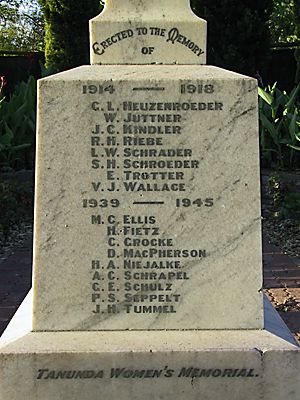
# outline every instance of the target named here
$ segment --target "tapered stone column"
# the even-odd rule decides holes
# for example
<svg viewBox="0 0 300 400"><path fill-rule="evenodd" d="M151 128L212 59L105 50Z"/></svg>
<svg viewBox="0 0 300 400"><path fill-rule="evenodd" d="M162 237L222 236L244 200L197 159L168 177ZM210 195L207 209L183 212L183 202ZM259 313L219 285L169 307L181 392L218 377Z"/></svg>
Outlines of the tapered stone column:
<svg viewBox="0 0 300 400"><path fill-rule="evenodd" d="M206 64L206 21L197 17L190 9L189 0L148 1L134 0L112 0L107 2L102 13L91 21L91 64Z"/></svg>
<svg viewBox="0 0 300 400"><path fill-rule="evenodd" d="M159 0L146 1L140 0L107 0L105 7L105 12L111 12L123 14L124 16L128 16L131 12L137 15L137 12L143 13L143 14L152 12L152 10L157 13L164 17L163 13L167 13L169 16L175 10L183 15L186 14L190 16L190 0L167 0L163 1Z"/></svg>

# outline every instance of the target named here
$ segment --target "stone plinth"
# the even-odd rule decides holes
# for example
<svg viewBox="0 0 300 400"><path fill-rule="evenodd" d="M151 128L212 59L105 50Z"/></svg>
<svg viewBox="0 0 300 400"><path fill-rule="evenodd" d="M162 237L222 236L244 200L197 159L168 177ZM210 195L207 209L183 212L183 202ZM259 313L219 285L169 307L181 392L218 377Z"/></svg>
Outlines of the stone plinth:
<svg viewBox="0 0 300 400"><path fill-rule="evenodd" d="M6 342L0 341L0 400L96 400L101 396L116 400L137 400L141 398L148 400L155 398L170 399L178 398L195 399L203 398L217 400L251 400L255 399L274 400L298 400L300 388L299 377L300 353L283 322L278 317L270 305L266 302L266 331L198 331L164 332L158 331L144 332L61 332L29 333L14 342L9 343L10 333L15 340L16 327L23 321L26 314L29 319L31 312L28 299L26 309L19 311L5 335Z"/></svg>
<svg viewBox="0 0 300 400"><path fill-rule="evenodd" d="M214 67L159 66L92 66L82 67L41 80L39 84L39 119L34 257L35 292L34 331L74 330L199 329L259 329L263 327L259 170L256 80Z"/></svg>

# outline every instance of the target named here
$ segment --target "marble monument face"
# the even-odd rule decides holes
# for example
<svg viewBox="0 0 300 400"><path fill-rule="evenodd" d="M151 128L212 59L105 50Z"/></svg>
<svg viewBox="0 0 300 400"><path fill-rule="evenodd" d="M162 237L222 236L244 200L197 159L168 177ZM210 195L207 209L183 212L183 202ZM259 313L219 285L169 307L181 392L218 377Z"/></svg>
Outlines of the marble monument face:
<svg viewBox="0 0 300 400"><path fill-rule="evenodd" d="M256 83L253 79L212 67L161 66L94 66L75 69L40 81L39 118L35 240L35 284L34 330L71 330L240 329L263 328L261 281L261 252Z"/></svg>

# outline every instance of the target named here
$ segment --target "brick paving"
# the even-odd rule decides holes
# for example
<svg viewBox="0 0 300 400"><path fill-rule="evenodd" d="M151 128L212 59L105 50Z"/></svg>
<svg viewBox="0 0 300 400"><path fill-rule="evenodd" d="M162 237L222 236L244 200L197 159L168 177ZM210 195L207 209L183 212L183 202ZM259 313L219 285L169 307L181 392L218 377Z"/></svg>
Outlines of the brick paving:
<svg viewBox="0 0 300 400"><path fill-rule="evenodd" d="M281 317L294 335L300 345L300 261L298 263L293 259L282 253L278 247L269 244L265 238L263 248L264 283L265 292L267 296L279 313Z"/></svg>
<svg viewBox="0 0 300 400"><path fill-rule="evenodd" d="M265 293L276 308L300 344L300 266L292 259L280 251L276 246L270 245L265 238L263 245L264 283ZM17 249L9 258L0 264L0 336L31 287L32 242L32 238L28 238L22 247Z"/></svg>

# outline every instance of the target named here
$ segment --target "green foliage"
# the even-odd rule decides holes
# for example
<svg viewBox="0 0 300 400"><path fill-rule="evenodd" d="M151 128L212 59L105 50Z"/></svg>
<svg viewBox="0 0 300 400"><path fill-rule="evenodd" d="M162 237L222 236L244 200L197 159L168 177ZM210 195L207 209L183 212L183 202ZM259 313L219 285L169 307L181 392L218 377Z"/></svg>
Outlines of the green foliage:
<svg viewBox="0 0 300 400"><path fill-rule="evenodd" d="M39 62L41 74L41 78L43 78L51 75L55 73L55 66L52 64L51 64L47 67L41 62Z"/></svg>
<svg viewBox="0 0 300 400"><path fill-rule="evenodd" d="M283 180L278 173L273 173L270 177L268 181L268 189L269 195L272 201L272 206L273 216L279 218L286 218L291 217L294 219L300 219L300 193L294 189L293 181L292 183L288 183Z"/></svg>
<svg viewBox="0 0 300 400"><path fill-rule="evenodd" d="M294 42L298 40L297 29L296 14L297 6L300 7L299 0L273 0L273 9L269 23L271 34L273 44L285 43L289 43Z"/></svg>
<svg viewBox="0 0 300 400"><path fill-rule="evenodd" d="M295 51L295 58L297 63L297 67L295 79L295 83L298 84L300 83L300 0L294 0L294 16L296 27L296 31L297 37L298 47Z"/></svg>
<svg viewBox="0 0 300 400"><path fill-rule="evenodd" d="M272 43L274 46L278 45L287 44L285 45L291 44L298 47L295 48L295 58L297 63L297 67L295 79L295 84L298 84L300 81L300 0L273 0L274 5L273 10L269 23L272 39Z"/></svg>
<svg viewBox="0 0 300 400"><path fill-rule="evenodd" d="M23 221L28 219L32 217L33 201L33 194L32 185L23 183L23 184L12 183L5 181L0 181L0 211L1 209L0 218L0 240L3 236L4 241L5 241L11 229L15 225L19 225Z"/></svg>
<svg viewBox="0 0 300 400"><path fill-rule="evenodd" d="M268 182L268 193L272 200L272 204L273 210L276 213L281 206L283 198L282 189L282 185L278 174L274 173L269 177Z"/></svg>
<svg viewBox="0 0 300 400"><path fill-rule="evenodd" d="M299 44L300 42L300 0L294 0L294 20L296 29L297 41Z"/></svg>
<svg viewBox="0 0 300 400"><path fill-rule="evenodd" d="M1 211L0 216L0 231L6 238L12 225L16 222L17 218L16 212L17 206L17 199L13 196L11 188L9 184L5 182L0 182L0 207Z"/></svg>
<svg viewBox="0 0 300 400"><path fill-rule="evenodd" d="M264 161L268 166L296 168L299 164L300 136L300 105L299 100L300 84L295 87L289 95L284 91L282 92L277 88L276 83L271 88L270 86L264 90L259 87L260 137L262 154Z"/></svg>
<svg viewBox="0 0 300 400"><path fill-rule="evenodd" d="M9 100L1 102L0 107L0 169L7 168L19 169L24 168L32 168L34 164L35 123L36 105L36 80L31 76L27 82L21 82Z"/></svg>
<svg viewBox="0 0 300 400"><path fill-rule="evenodd" d="M39 0L43 9L46 25L46 41L45 45L46 59L46 65L55 65L57 71L59 71L85 64L89 64L89 20L99 14L101 10L101 6L99 0L78 0L75 2L72 0Z"/></svg>
<svg viewBox="0 0 300 400"><path fill-rule="evenodd" d="M205 1L197 0L191 0L192 8L197 15L208 21L208 63L250 75L254 76L257 71L263 70L265 62L268 58L268 54L270 41L270 37L267 23L269 19L272 8L272 0L224 0L220 1L210 0Z"/></svg>
<svg viewBox="0 0 300 400"><path fill-rule="evenodd" d="M0 36L0 50L15 51L40 51L43 49L44 23L40 7L37 0L6 0L4 1L0 1L0 23L1 27Z"/></svg>

